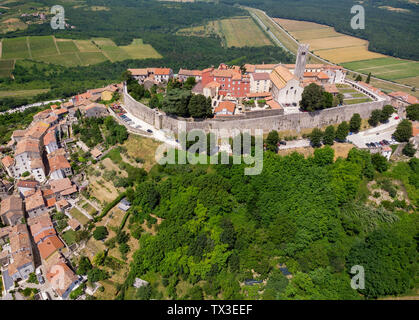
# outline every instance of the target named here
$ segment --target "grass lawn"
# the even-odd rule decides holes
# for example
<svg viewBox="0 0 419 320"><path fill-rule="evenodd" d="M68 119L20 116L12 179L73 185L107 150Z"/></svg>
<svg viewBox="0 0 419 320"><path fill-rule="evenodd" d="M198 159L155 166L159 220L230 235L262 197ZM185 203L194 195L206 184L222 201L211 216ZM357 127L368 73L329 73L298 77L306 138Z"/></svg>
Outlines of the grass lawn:
<svg viewBox="0 0 419 320"><path fill-rule="evenodd" d="M348 105L362 103L371 101L371 99L369 98L360 98L358 99L350 99L344 100L344 104Z"/></svg>
<svg viewBox="0 0 419 320"><path fill-rule="evenodd" d="M70 214L76 219L83 225L84 225L89 222L89 219L81 212L76 208L72 208L70 211Z"/></svg>
<svg viewBox="0 0 419 320"><path fill-rule="evenodd" d="M88 203L87 202L83 204L82 207L84 209L91 215L93 216L93 215L97 214L97 210Z"/></svg>
<svg viewBox="0 0 419 320"><path fill-rule="evenodd" d="M71 244L75 243L75 238L76 232L73 230L69 230L62 234L62 237L68 246L73 245Z"/></svg>

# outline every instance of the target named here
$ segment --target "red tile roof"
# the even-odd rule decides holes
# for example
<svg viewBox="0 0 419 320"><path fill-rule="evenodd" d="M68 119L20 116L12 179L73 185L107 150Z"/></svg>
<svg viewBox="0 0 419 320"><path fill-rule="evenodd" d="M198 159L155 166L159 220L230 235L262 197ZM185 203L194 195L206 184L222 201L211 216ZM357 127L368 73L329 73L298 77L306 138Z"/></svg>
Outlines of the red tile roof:
<svg viewBox="0 0 419 320"><path fill-rule="evenodd" d="M5 156L7 157L2 158L2 160L1 160L3 165L7 168L11 167L14 163L14 159L9 156Z"/></svg>
<svg viewBox="0 0 419 320"><path fill-rule="evenodd" d="M235 103L228 101L221 101L218 106L215 108L214 112L216 113L221 112L225 109L230 112L233 113L234 113L236 105L235 104Z"/></svg>
<svg viewBox="0 0 419 320"><path fill-rule="evenodd" d="M55 235L46 239L46 240L38 244L38 248L41 256L44 260L48 258L51 254L60 249L64 247L64 245L60 239Z"/></svg>

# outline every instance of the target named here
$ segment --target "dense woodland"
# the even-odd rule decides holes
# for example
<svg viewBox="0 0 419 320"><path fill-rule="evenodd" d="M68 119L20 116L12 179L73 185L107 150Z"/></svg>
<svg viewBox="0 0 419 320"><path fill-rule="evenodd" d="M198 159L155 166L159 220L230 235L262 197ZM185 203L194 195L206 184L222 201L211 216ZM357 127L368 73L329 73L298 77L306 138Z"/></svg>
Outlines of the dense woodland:
<svg viewBox="0 0 419 320"><path fill-rule="evenodd" d="M348 34L368 40L370 50L397 57L416 60L419 60L419 35L417 31L419 27L419 5L413 1L399 0L363 1L362 5L365 9L365 30L353 30L350 23L351 19L354 15L350 13L351 7L358 3L351 0L341 0L337 1L333 0L221 0L222 3L229 4L239 3L245 5L258 8L266 11L269 16L283 18L310 21L335 27L338 32ZM396 8L406 9L410 12L400 12L387 10L383 8L378 8L381 6L390 6Z"/></svg>
<svg viewBox="0 0 419 320"><path fill-rule="evenodd" d="M119 285L119 299L126 297L126 290L131 287L135 277L152 281L149 288L138 290L135 298L142 299L180 298L189 299L215 298L234 299L250 298L258 299L368 299L391 295L407 294L416 286L418 217L414 210L419 204L418 190L419 160L415 159L382 168L375 165L369 152L352 149L347 158L334 161L334 150L327 147L316 150L314 156L307 159L297 153L284 157L266 151L262 175L244 176L244 165L177 165L155 166L144 180L126 193L133 206L129 226L139 239L140 249L135 252L130 274L124 284ZM392 194L393 199L376 206L366 202L370 193L366 184L372 180ZM350 270L353 265L362 265L365 269L366 289L357 291L350 287ZM409 202L394 198L398 187L394 182L395 177L402 180L410 198ZM154 216L163 218L154 235L136 230L147 220L148 225L157 223ZM239 286L246 279L267 280L267 285ZM283 262L293 275L292 280L287 280L278 268ZM189 283L191 290L179 296L178 283ZM262 294L256 292L265 289Z"/></svg>

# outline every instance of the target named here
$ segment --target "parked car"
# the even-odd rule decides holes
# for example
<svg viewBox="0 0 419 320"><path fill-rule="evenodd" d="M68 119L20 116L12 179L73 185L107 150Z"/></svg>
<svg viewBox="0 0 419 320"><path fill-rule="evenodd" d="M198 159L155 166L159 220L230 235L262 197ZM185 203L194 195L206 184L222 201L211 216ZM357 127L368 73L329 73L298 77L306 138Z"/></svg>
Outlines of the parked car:
<svg viewBox="0 0 419 320"><path fill-rule="evenodd" d="M280 145L287 145L286 141L279 141Z"/></svg>
<svg viewBox="0 0 419 320"><path fill-rule="evenodd" d="M40 284L44 284L45 282L45 281L42 275L38 275L37 277L38 281Z"/></svg>
<svg viewBox="0 0 419 320"><path fill-rule="evenodd" d="M398 120L400 118L397 116L393 119Z"/></svg>
<svg viewBox="0 0 419 320"><path fill-rule="evenodd" d="M51 300L51 298L48 292L43 292L45 291L41 292L41 295L44 300Z"/></svg>
<svg viewBox="0 0 419 320"><path fill-rule="evenodd" d="M150 129L147 129L147 132L152 133L154 132Z"/></svg>

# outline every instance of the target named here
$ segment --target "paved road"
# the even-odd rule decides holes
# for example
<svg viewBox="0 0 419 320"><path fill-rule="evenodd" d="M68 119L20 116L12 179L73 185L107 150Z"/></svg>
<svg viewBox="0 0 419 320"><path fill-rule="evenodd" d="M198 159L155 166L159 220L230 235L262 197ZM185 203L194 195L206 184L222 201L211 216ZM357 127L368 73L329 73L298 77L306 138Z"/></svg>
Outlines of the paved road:
<svg viewBox="0 0 419 320"><path fill-rule="evenodd" d="M17 107L11 107L13 108L3 112L0 112L0 115L5 114L9 114L17 112L21 112L29 108L34 107L45 105L50 104L48 103L62 102L65 100L52 100L50 101L40 102L23 106Z"/></svg>
<svg viewBox="0 0 419 320"><path fill-rule="evenodd" d="M134 116L134 115L127 111L123 104L122 106L126 112L126 116L131 119L134 123L134 127L136 126L140 126L143 131L151 130L153 133L152 132L152 137L159 141L163 142L167 144L175 147L180 148L180 144L176 141L174 137L169 135L169 133L164 131L165 130L159 130L157 129L153 126ZM123 121L125 125L126 126L130 127L128 124Z"/></svg>
<svg viewBox="0 0 419 320"><path fill-rule="evenodd" d="M377 142L384 140L388 140L388 141L392 140L392 135L401 119L394 119L398 116L394 113L388 123L383 124L371 129L360 132L357 134L353 134L348 137L348 141L352 142L355 145L359 148L367 148L366 143Z"/></svg>
<svg viewBox="0 0 419 320"><path fill-rule="evenodd" d="M280 145L279 150L283 150L295 148L308 147L310 146L310 141L307 139L299 139L301 140L287 141L287 145Z"/></svg>

